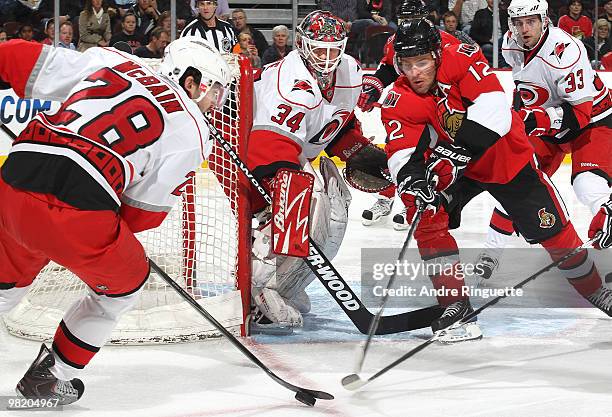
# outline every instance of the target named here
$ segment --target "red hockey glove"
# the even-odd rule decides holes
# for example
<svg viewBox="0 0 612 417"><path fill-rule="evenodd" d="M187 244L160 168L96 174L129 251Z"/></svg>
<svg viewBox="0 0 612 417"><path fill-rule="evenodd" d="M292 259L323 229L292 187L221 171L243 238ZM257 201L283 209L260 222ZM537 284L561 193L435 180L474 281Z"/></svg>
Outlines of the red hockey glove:
<svg viewBox="0 0 612 417"><path fill-rule="evenodd" d="M591 240L598 232L601 232L601 236L593 243L593 247L597 249L604 249L612 247L612 199L603 204L592 220L588 232L588 236Z"/></svg>
<svg viewBox="0 0 612 417"><path fill-rule="evenodd" d="M371 110L380 98L383 91L384 87L381 81L375 76L365 75L362 79L362 88L361 93L358 99L357 105L363 112L367 112Z"/></svg>
<svg viewBox="0 0 612 417"><path fill-rule="evenodd" d="M545 109L541 107L533 107L529 108L521 108L518 112L525 125L525 131L529 136L554 135L561 126L562 120L562 114L560 117L554 108Z"/></svg>
<svg viewBox="0 0 612 417"><path fill-rule="evenodd" d="M436 146L431 155L426 168L426 179L429 184L433 184L437 180L436 191L444 191L454 183L462 174L471 160L471 153L463 147L452 144L448 142L439 141Z"/></svg>

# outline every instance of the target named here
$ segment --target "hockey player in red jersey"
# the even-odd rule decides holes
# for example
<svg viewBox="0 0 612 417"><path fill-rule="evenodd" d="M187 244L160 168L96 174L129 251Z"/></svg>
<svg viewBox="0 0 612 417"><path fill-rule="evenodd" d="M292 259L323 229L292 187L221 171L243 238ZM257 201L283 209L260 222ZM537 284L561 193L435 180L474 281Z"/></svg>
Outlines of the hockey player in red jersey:
<svg viewBox="0 0 612 417"><path fill-rule="evenodd" d="M149 264L143 248L133 233L159 226L177 199L185 180L207 158L212 146L203 113L222 104L231 75L229 67L217 51L200 38L184 37L168 45L160 70L154 71L136 57L111 48L92 48L84 53L23 41L11 41L0 45L0 85L13 88L18 96L62 101L59 111L38 114L17 137L2 168L0 182L0 313L8 311L20 301L39 272L51 260L73 272L89 286L88 293L66 312L55 334L51 351L43 344L37 358L16 387L23 397L57 399L59 404L70 404L83 395L84 384L75 377L102 347L122 314L133 306L149 274Z"/></svg>
<svg viewBox="0 0 612 417"><path fill-rule="evenodd" d="M422 257L425 262L441 265L459 262L457 244L448 231L459 226L462 207L482 191L488 191L513 217L522 235L532 244L540 243L555 260L582 243L577 235L548 179L535 165L531 148L518 113L511 110L499 81L486 62L481 60L474 47L463 44L442 48L438 31L427 20L414 20L401 23L394 43L398 66L403 73L383 101L381 115L390 140L386 147L390 172L407 207L409 219L414 215L417 201L428 206L414 235ZM561 271L580 294L607 314L612 315L612 291L602 287L600 276L585 250L561 264ZM432 323L432 331L443 329L471 311L468 297L462 293L463 279L452 268L431 277L433 285L447 296L438 297L440 304L447 308L441 318ZM460 339L470 338L469 330Z"/></svg>
<svg viewBox="0 0 612 417"><path fill-rule="evenodd" d="M393 83L399 77L399 71L395 64L395 52L393 46L395 38L395 33L387 41L384 47L384 55L374 75L364 75L362 89L358 102L358 107L365 112L371 111L380 98L384 88ZM363 211L362 216L362 224L367 227L380 221L391 213L392 203L396 193L396 186L392 186L378 194L377 200L372 207ZM410 19L418 19L427 17L428 10L421 0L407 0L398 7L398 23ZM405 217L406 211L402 210L392 217L394 229L399 231L404 230L408 227ZM458 39L444 31L440 31L441 38L443 47L449 45L462 43Z"/></svg>
<svg viewBox="0 0 612 417"><path fill-rule="evenodd" d="M267 212L265 202L256 190L252 190L252 208L265 226L255 232L252 293L256 308L255 321L261 325L293 327L302 325L302 313L309 311L310 305L304 289L313 280L313 275L300 258L308 255L308 233L330 259L336 255L345 232L350 194L334 164L323 159L321 165L322 183L315 174L308 161L317 157L322 150L343 160L349 160L367 148L378 153L381 167L386 166L385 154L375 147L363 136L358 122L353 113L361 88L362 71L355 59L343 53L348 38L343 21L326 11L313 11L297 27L296 48L282 60L266 66L254 82L254 121L249 140L248 165L256 177L264 182L277 202ZM265 222L270 218L275 220L270 224Z"/></svg>
<svg viewBox="0 0 612 417"><path fill-rule="evenodd" d="M546 0L513 0L508 9L510 30L504 37L502 51L504 58L512 67L513 78L520 97L518 107L541 169L549 176L554 175L567 153L572 155L572 170L571 181L576 197L596 215L609 197L612 178L612 96L597 74L591 67L584 45L562 30L551 25L548 15L548 6ZM484 252L480 254L478 262L483 266L483 278L488 279L497 267L508 236L514 232L512 220L498 205L493 213Z"/></svg>

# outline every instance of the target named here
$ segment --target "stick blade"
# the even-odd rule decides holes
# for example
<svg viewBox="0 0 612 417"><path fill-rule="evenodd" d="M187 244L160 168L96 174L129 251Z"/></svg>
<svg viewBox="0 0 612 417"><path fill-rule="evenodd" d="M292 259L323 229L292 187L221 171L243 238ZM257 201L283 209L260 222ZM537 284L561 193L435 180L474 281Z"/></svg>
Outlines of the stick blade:
<svg viewBox="0 0 612 417"><path fill-rule="evenodd" d="M351 374L346 376L341 380L341 383L345 389L352 391L354 391L360 388L367 383L361 379L359 375L355 374Z"/></svg>
<svg viewBox="0 0 612 417"><path fill-rule="evenodd" d="M314 396L306 392L302 391L298 391L297 393L296 391L295 399L300 402L310 407L314 406L316 402L316 400Z"/></svg>

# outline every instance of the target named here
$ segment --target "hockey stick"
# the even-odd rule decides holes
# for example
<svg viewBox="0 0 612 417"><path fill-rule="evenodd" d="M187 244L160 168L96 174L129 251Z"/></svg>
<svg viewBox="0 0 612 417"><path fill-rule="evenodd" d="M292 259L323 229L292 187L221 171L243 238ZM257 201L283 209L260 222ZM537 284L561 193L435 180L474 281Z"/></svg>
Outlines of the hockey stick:
<svg viewBox="0 0 612 417"><path fill-rule="evenodd" d="M484 310L489 307L496 304L515 290L521 288L529 282L535 279L542 274L557 266L586 248L599 238L600 232L593 237L593 238L579 246L558 260L553 262L539 270L527 278L512 287L511 291L507 291L503 294L492 299L454 323L447 327L438 331L429 339L414 348L393 362L383 368L365 380L361 379L357 372L346 376L341 381L343 387L348 390L354 391L373 381L387 372L433 343L447 331L457 328L478 315Z"/></svg>
<svg viewBox="0 0 612 417"><path fill-rule="evenodd" d="M276 382L287 389L296 393L295 399L309 406L314 406L316 399L330 400L335 399L333 395L322 391L312 390L296 386L282 379L273 372L263 363L220 323L175 281L166 274L153 260L149 259L150 265L166 283L170 285L175 291L219 331L239 350L252 362L265 372L271 378Z"/></svg>
<svg viewBox="0 0 612 417"><path fill-rule="evenodd" d="M311 237L309 237L309 256L303 258L304 261L361 333L366 334L375 317L363 304ZM375 334L379 335L395 333L429 327L434 320L442 315L443 309L438 305L428 307L395 315L381 317ZM208 122L210 133L263 197L268 204L272 204L272 199L267 192L240 158L232 147L221 135L213 124Z"/></svg>
<svg viewBox="0 0 612 417"><path fill-rule="evenodd" d="M367 338L361 350L359 358L356 367L355 374L361 372L367 353L374 335L377 330L385 307L389 298L389 290L393 285L397 276L398 264L396 262L396 266L386 286L380 308L371 322L370 325ZM425 209L425 204L420 204L416 212L413 217L410 229L401 249L397 259L400 261L404 259L407 250L410 244L413 235L420 222L423 213Z"/></svg>

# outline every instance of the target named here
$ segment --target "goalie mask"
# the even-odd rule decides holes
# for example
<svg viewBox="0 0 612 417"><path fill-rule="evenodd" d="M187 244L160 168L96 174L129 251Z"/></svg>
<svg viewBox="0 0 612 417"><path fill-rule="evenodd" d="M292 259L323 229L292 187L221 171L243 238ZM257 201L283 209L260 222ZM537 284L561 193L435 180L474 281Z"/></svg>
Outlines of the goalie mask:
<svg viewBox="0 0 612 417"><path fill-rule="evenodd" d="M343 21L327 11L323 11L318 10L312 12L305 17L297 28L296 32L296 46L301 56L304 60L308 68L317 79L320 86L324 89L329 87L331 83L334 71L341 61L347 42L347 34Z"/></svg>
<svg viewBox="0 0 612 417"><path fill-rule="evenodd" d="M195 82L199 84L200 93L198 97L192 98L194 102L198 103L207 96L213 100L213 107L221 108L228 94L228 89L231 79L231 72L228 64L218 51L202 38L187 35L172 42L165 48L163 60L159 67L158 72L166 76L182 87L186 77L190 75L194 77Z"/></svg>
<svg viewBox="0 0 612 417"><path fill-rule="evenodd" d="M548 10L548 3L544 0L513 0L508 8L508 23L512 38L516 41L519 47L526 51L534 49L540 42L547 30L550 24L550 20L547 14ZM542 25L539 35L536 32L535 36L538 36L537 41L533 42L532 47L525 44L521 30L517 25L516 19L529 16L538 16Z"/></svg>

